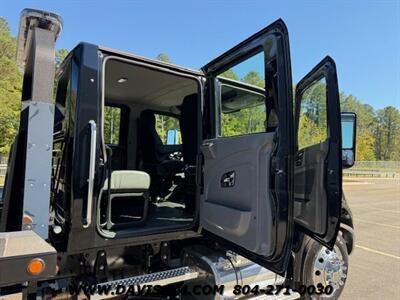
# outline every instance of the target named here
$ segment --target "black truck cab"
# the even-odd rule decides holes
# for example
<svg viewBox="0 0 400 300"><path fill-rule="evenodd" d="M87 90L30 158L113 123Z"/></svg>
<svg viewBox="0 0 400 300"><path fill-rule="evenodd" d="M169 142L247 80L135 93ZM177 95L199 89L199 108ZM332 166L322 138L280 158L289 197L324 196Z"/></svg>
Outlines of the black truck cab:
<svg viewBox="0 0 400 300"><path fill-rule="evenodd" d="M194 70L83 42L72 50L56 72L55 91L52 166L49 211L42 211L49 219L48 235L44 237L57 251L58 268L54 278L69 278L74 282L105 282L182 267L209 253L221 253L225 260L229 252L245 258L259 267L285 277L288 285L295 290L299 284L331 285L339 291L348 269L335 270L339 277L335 279L317 278L306 272L304 260L311 248L325 249L343 265L353 247L351 213L342 196L342 168L351 166L354 162L355 115L351 113L341 114L336 68L333 59L327 56L297 84L293 94L288 32L283 20L278 20L199 69ZM25 183L16 179L17 171L6 178L5 207L14 207L16 217L13 221L5 208L2 217L3 231L23 230L30 213L21 209L22 195L18 200L6 196ZM346 122L346 147L342 147L342 122ZM24 153L19 149L10 160L18 161ZM35 217L31 216L29 228L35 231Z"/></svg>

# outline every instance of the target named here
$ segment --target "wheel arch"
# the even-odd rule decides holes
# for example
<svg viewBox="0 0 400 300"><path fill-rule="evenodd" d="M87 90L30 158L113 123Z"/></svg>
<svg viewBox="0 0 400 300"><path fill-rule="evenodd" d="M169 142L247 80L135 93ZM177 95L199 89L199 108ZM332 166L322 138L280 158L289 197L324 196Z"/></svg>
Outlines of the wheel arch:
<svg viewBox="0 0 400 300"><path fill-rule="evenodd" d="M340 227L339 234L341 234L346 243L347 251L349 255L351 254L354 248L354 227L352 213L350 208L345 197L344 193L342 193L342 209L340 223Z"/></svg>

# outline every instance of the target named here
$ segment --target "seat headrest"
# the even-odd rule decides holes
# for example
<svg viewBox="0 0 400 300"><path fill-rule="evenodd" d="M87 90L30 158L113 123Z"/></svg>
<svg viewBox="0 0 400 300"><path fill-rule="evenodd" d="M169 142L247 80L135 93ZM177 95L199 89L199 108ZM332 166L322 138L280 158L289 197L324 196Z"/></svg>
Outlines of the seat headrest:
<svg viewBox="0 0 400 300"><path fill-rule="evenodd" d="M154 113L150 110L143 110L140 115L140 122L143 124L147 124L152 127L156 126L155 125L155 117Z"/></svg>
<svg viewBox="0 0 400 300"><path fill-rule="evenodd" d="M193 103L196 103L198 95L197 93L193 93L195 94L186 95L188 96L184 97L182 104L182 108L185 109L185 107L189 106L189 105L195 108L196 108L196 105Z"/></svg>

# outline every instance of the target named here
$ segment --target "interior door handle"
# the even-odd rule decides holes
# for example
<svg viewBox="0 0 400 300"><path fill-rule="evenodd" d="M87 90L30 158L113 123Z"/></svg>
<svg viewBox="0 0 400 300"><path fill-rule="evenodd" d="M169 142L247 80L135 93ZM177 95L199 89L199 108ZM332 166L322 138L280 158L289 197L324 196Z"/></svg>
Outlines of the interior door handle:
<svg viewBox="0 0 400 300"><path fill-rule="evenodd" d="M235 184L235 179L236 175L235 171L229 171L231 172L224 173L221 178L221 187L233 187Z"/></svg>

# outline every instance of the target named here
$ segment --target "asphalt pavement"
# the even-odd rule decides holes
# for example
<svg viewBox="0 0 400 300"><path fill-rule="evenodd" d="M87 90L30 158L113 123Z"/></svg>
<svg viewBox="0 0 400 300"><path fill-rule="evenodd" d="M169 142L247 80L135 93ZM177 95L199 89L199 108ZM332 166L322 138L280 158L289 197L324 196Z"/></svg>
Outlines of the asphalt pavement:
<svg viewBox="0 0 400 300"><path fill-rule="evenodd" d="M400 179L380 179L346 179L344 183L344 192L353 213L355 228L356 246L350 258L349 272L346 287L340 299L350 300L361 299L400 299Z"/></svg>

